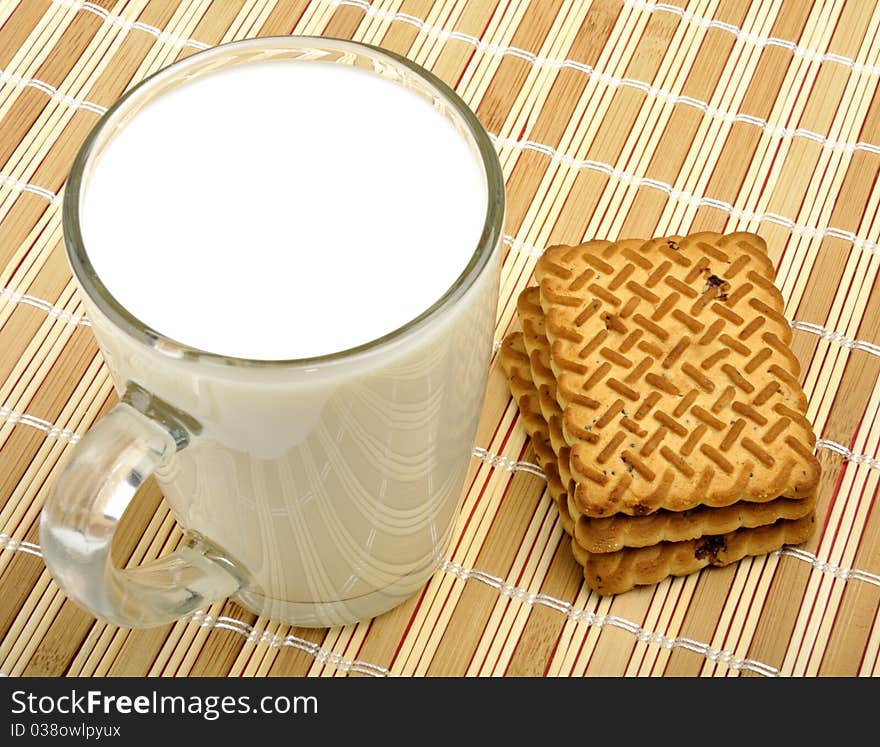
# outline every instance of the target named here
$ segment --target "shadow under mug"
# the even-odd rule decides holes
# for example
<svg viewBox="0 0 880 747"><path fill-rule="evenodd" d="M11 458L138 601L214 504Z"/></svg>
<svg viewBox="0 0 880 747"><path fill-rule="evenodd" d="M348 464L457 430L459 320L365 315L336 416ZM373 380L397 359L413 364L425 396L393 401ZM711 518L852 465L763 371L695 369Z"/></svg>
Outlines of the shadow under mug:
<svg viewBox="0 0 880 747"><path fill-rule="evenodd" d="M67 595L98 617L127 628L168 623L229 596L255 613L303 627L340 625L379 615L416 593L443 561L457 518L485 388L493 341L505 204L502 172L490 139L470 109L438 78L400 56L365 44L321 37L270 37L233 42L198 52L156 73L126 93L97 123L75 159L64 198L63 225L68 257L99 346L121 399L118 405L78 441L43 510L39 535L48 568ZM236 65L283 59L355 66L392 80L427 99L454 124L484 165L489 203L481 236L464 271L442 297L409 323L377 340L349 350L310 359L263 361L227 357L188 347L145 326L112 297L92 267L79 225L80 202L94 164L119 129L153 100L190 79ZM110 558L116 525L145 480L153 474L185 537L176 551L136 567L119 569ZM413 268L430 272L430 257L417 257L419 241L413 240Z"/></svg>

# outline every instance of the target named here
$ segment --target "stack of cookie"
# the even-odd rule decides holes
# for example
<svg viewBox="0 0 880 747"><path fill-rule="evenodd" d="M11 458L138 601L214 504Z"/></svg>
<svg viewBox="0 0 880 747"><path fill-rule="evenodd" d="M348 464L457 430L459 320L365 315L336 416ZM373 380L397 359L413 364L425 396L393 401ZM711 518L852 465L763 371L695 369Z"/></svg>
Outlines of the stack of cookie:
<svg viewBox="0 0 880 747"><path fill-rule="evenodd" d="M703 233L646 240L598 241L548 248L535 267L536 285L522 291L517 307L521 330L506 337L499 356L524 423L588 585L599 593L612 594L713 565L717 566L807 540L814 528L814 507L820 469L813 452L815 436L805 416L806 399L799 382L799 363L789 348L791 333L764 240L752 233Z"/></svg>

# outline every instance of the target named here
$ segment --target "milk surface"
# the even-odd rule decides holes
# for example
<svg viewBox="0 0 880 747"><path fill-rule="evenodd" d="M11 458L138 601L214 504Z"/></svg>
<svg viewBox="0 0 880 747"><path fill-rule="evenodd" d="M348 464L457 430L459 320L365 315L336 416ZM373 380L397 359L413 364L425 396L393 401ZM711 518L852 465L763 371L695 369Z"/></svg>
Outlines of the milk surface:
<svg viewBox="0 0 880 747"><path fill-rule="evenodd" d="M197 78L155 100L128 122L101 154L85 188L81 210L82 240L95 270L111 294L145 325L187 346L229 356L258 359L304 358L336 352L379 338L407 323L433 304L454 284L476 249L487 211L486 178L478 157L447 118L414 93L372 73L342 65L280 60L248 63Z"/></svg>

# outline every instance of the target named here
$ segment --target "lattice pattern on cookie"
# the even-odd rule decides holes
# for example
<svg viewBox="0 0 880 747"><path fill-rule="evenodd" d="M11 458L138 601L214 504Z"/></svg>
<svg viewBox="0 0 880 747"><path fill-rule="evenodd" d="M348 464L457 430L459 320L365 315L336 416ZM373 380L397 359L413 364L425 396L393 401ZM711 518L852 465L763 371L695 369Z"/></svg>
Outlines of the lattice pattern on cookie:
<svg viewBox="0 0 880 747"><path fill-rule="evenodd" d="M763 502L782 496L801 500L814 492L820 469L812 450L816 439L804 415L806 402L798 381L799 363L788 347L792 337L763 240L752 234L699 234L646 241L591 242L575 247L551 247L536 267L562 418L562 432L571 449L570 467L575 486L572 498L581 512L596 517L621 512L638 516L663 508L679 512L699 505L726 506L740 500Z"/></svg>
<svg viewBox="0 0 880 747"><path fill-rule="evenodd" d="M741 502L725 507L699 506L687 511L674 512L661 509L644 516L617 514L603 518L593 518L581 515L572 501L568 501L569 513L574 523L575 536L582 547L592 553L614 552L625 547L645 547L664 541L686 541L708 535L724 534L744 527L755 527L772 523L779 519L799 519L813 512L815 500L812 495L808 500L779 498L765 503ZM568 473L568 445L561 452L547 421L552 417L561 420L561 410L556 399L556 388L549 362L550 348L545 332L543 310L540 304L540 291L535 285L521 291L517 303L517 312L523 332L522 342L528 355L533 383L548 393L539 392L537 399L545 423L534 425L545 434L550 433L550 444L557 456L559 476L565 486L569 481L561 476ZM532 396L520 406L534 407L536 390L533 385L528 391ZM537 423L536 413L530 412L523 416L532 423ZM520 357L519 376L525 379L524 361Z"/></svg>

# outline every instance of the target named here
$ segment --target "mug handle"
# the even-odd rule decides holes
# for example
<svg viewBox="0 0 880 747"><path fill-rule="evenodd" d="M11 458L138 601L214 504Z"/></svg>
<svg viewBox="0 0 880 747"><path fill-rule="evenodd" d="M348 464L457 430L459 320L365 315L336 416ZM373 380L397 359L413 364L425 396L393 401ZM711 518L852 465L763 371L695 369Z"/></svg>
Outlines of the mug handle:
<svg viewBox="0 0 880 747"><path fill-rule="evenodd" d="M141 485L157 468L167 463L175 452L189 444L190 433L174 410L136 385L130 385L120 403L76 442L71 458L59 477L41 513L40 538L44 560L57 583L66 594L97 617L123 627L138 628L166 624L235 593L245 584L244 574L225 554L196 533L187 532L183 545L174 552L133 569L118 569L111 560L111 547L117 524Z"/></svg>

